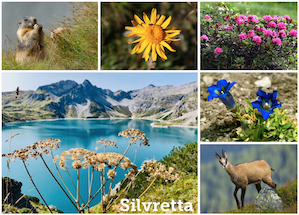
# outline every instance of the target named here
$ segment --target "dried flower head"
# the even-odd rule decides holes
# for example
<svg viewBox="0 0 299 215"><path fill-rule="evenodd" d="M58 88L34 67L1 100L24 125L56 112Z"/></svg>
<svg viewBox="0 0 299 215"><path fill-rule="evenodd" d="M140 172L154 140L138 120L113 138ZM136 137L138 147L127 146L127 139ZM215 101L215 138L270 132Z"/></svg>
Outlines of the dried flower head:
<svg viewBox="0 0 299 215"><path fill-rule="evenodd" d="M117 145L116 142L111 141L106 139L105 140L101 139L102 140L97 141L97 143L103 145L104 147L111 146L115 146L117 149Z"/></svg>
<svg viewBox="0 0 299 215"><path fill-rule="evenodd" d="M144 133L138 129L131 128L133 129L128 129L124 131L119 132L118 136L122 136L126 138L130 138L129 142L132 144L138 143L140 147L142 145L149 146L148 140L145 136L145 133Z"/></svg>
<svg viewBox="0 0 299 215"><path fill-rule="evenodd" d="M141 171L144 171L148 173L150 177L147 179L150 180L150 178L155 178L160 177L164 179L166 181L174 181L180 178L180 175L176 173L175 174L175 170L173 167L169 167L167 171L167 169L165 165L160 162L155 161L157 160L152 159L150 160L148 160L144 161L141 167Z"/></svg>

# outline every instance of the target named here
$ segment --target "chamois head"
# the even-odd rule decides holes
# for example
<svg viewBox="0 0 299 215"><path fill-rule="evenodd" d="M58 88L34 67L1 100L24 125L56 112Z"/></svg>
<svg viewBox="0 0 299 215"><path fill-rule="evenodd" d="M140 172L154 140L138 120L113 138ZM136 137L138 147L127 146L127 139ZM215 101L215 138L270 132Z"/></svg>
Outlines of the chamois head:
<svg viewBox="0 0 299 215"><path fill-rule="evenodd" d="M227 166L227 154L222 148L222 158L215 150L216 155L215 153L216 158L220 161L219 162L223 167L224 168L228 167Z"/></svg>

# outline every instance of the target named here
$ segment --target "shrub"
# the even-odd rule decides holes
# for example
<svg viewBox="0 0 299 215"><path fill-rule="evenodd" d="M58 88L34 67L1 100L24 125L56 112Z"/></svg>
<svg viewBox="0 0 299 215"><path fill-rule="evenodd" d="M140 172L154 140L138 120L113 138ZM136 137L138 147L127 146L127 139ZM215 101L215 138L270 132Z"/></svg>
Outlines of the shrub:
<svg viewBox="0 0 299 215"><path fill-rule="evenodd" d="M246 16L238 13L235 8L231 8L225 4L221 3L216 7L207 6L201 9L201 69L239 69L256 70L269 69L273 70L280 69L297 69L297 22L288 16L267 15L260 17L250 14Z"/></svg>

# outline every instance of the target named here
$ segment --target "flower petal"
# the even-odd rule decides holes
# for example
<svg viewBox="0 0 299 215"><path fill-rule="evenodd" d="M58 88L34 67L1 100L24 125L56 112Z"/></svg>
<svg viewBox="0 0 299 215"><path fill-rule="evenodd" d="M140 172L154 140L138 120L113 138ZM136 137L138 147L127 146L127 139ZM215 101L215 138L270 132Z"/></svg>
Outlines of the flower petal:
<svg viewBox="0 0 299 215"><path fill-rule="evenodd" d="M136 43L141 41L142 40L146 39L142 37L132 42L127 42L130 44Z"/></svg>
<svg viewBox="0 0 299 215"><path fill-rule="evenodd" d="M145 58L145 61L148 61L150 53L151 47L152 46L148 45L143 54L142 58Z"/></svg>
<svg viewBox="0 0 299 215"><path fill-rule="evenodd" d="M125 29L127 30L131 30L133 34L134 33L144 33L145 31L145 29L143 28L139 29L141 28L131 27L126 26Z"/></svg>
<svg viewBox="0 0 299 215"><path fill-rule="evenodd" d="M139 22L140 26L142 23L145 23L135 14L134 13L134 17L138 24Z"/></svg>
<svg viewBox="0 0 299 215"><path fill-rule="evenodd" d="M147 15L143 12L143 18L146 24L151 24L151 23Z"/></svg>
<svg viewBox="0 0 299 215"><path fill-rule="evenodd" d="M152 44L152 57L153 61L156 61L157 59L156 46L156 44Z"/></svg>
<svg viewBox="0 0 299 215"><path fill-rule="evenodd" d="M163 59L161 60L166 60L167 58L167 56L165 54L164 49L163 51L160 44L158 44L157 43L156 48L158 55Z"/></svg>
<svg viewBox="0 0 299 215"><path fill-rule="evenodd" d="M152 24L156 24L157 10L154 8L153 7L151 14L151 20L150 20Z"/></svg>
<svg viewBox="0 0 299 215"><path fill-rule="evenodd" d="M176 52L176 50L175 50L168 44L164 41L161 41L160 44L164 46L169 50L173 52Z"/></svg>
<svg viewBox="0 0 299 215"><path fill-rule="evenodd" d="M163 15L162 14L160 18L156 23L156 25L161 25L165 19L166 17Z"/></svg>
<svg viewBox="0 0 299 215"><path fill-rule="evenodd" d="M142 42L138 43L132 50L131 53L132 55L136 53L139 49L141 45Z"/></svg>
<svg viewBox="0 0 299 215"><path fill-rule="evenodd" d="M167 20L160 26L164 29L169 25L171 20L171 16L169 16Z"/></svg>
<svg viewBox="0 0 299 215"><path fill-rule="evenodd" d="M133 20L131 20L131 21L133 25L133 26L138 28L143 29L143 27Z"/></svg>
<svg viewBox="0 0 299 215"><path fill-rule="evenodd" d="M138 44L142 43L138 51L137 52L137 53L141 53L146 47L149 43L147 40L144 40Z"/></svg>

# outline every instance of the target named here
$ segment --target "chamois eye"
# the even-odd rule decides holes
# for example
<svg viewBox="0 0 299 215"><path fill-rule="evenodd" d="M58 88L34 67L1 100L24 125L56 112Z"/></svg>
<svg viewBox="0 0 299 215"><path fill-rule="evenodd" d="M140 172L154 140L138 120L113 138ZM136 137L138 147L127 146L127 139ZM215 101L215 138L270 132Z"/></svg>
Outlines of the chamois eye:
<svg viewBox="0 0 299 215"><path fill-rule="evenodd" d="M27 19L24 19L24 21L27 21Z"/></svg>

